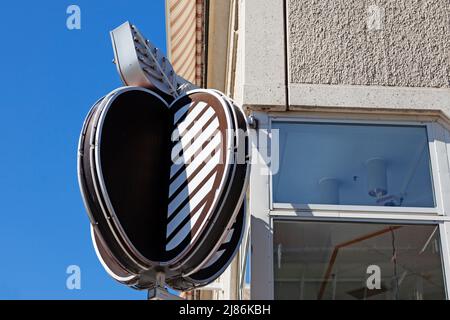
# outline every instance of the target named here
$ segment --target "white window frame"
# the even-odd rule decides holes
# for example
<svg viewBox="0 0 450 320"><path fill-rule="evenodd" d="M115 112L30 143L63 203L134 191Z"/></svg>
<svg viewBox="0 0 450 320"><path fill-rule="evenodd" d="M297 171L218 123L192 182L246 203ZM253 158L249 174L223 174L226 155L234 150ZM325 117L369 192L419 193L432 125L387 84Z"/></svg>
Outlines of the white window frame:
<svg viewBox="0 0 450 320"><path fill-rule="evenodd" d="M407 126L421 126L426 128L428 141L428 145L430 156L430 162L432 175L435 206L434 208L418 207L392 207L388 210L383 206L353 205L334 205L312 204L299 204L277 203L273 202L273 187L272 175L270 175L270 210L281 210L285 209L289 210L306 211L326 211L355 212L376 213L389 211L393 213L406 214L433 214L444 215L442 197L439 191L441 187L438 174L439 170L436 147L434 142L437 138L435 128L436 124L428 122L408 121L398 122L400 121L393 121L355 120L334 119L326 118L315 118L281 117L273 116L269 118L269 132L271 132L273 122L310 123L325 123L369 125L384 125Z"/></svg>
<svg viewBox="0 0 450 320"><path fill-rule="evenodd" d="M260 174L260 170L270 170L270 165L259 159L252 159L252 168L249 191L249 207L251 214L251 299L274 299L273 250L273 228L274 220L282 220L363 223L368 222L408 224L433 224L439 226L444 278L447 300L450 296L450 169L450 152L446 152L450 144L450 126L442 122L436 117L420 117L376 115L364 114L360 115L324 114L317 114L295 112L281 113L270 113L256 112L253 114L258 124L258 129L251 133L252 148L260 149L258 138L260 134L267 135L270 142L272 122L276 121L289 122L312 122L370 124L413 125L425 126L427 131L435 201L435 208L398 207L388 207L368 206L336 205L305 205L276 203L272 203L272 175L266 176ZM259 157L259 152L253 152L253 157ZM442 197L445 193L449 197Z"/></svg>

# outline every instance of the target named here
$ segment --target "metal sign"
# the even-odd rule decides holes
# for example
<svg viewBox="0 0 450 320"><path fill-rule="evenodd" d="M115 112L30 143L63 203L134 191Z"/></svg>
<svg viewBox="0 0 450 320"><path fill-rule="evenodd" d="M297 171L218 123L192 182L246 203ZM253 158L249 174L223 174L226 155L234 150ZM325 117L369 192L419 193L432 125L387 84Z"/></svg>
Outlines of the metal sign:
<svg viewBox="0 0 450 320"><path fill-rule="evenodd" d="M78 175L81 192L91 223L91 237L98 257L106 271L116 280L133 288L163 290L165 282L178 290L187 290L208 284L220 275L233 259L238 249L245 226L244 196L249 177L249 153L247 121L241 109L221 93L215 90L196 89L184 93L169 63L158 54L148 42L143 42L137 29L127 23L112 32L116 61L120 75L126 84L139 84L116 89L95 103L85 120L79 141L78 160ZM163 77L159 80L155 73L145 70L151 64ZM130 50L129 35L131 31L135 45ZM139 55L152 52L145 61Z"/></svg>

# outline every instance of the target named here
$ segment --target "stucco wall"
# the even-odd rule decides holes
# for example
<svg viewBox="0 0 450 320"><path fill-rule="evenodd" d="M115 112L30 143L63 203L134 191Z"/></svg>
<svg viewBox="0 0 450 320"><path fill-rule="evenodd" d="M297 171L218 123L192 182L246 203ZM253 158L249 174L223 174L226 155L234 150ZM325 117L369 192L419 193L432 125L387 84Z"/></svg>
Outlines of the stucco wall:
<svg viewBox="0 0 450 320"><path fill-rule="evenodd" d="M302 0L288 0L288 26L289 74L291 83L361 85L394 86L407 87L431 87L446 88L450 87L450 1L445 0ZM381 18L378 25L376 17L369 8L372 4L380 8Z"/></svg>

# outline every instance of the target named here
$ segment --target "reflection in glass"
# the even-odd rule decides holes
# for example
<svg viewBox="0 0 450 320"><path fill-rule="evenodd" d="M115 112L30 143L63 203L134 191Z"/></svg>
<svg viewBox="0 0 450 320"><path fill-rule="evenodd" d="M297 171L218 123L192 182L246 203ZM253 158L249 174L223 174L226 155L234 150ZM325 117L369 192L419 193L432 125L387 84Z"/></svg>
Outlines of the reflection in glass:
<svg viewBox="0 0 450 320"><path fill-rule="evenodd" d="M347 223L274 221L274 289L275 299L330 299L385 300L410 299L414 300L437 299L446 299L439 241L438 225L402 225ZM373 287L377 278L379 286ZM379 273L374 272L378 267Z"/></svg>
<svg viewBox="0 0 450 320"><path fill-rule="evenodd" d="M308 204L325 204L415 207L435 207L431 173L431 169L426 127L420 126L366 125L357 124L273 122L271 130L279 130L279 170L273 177L273 200L277 203Z"/></svg>

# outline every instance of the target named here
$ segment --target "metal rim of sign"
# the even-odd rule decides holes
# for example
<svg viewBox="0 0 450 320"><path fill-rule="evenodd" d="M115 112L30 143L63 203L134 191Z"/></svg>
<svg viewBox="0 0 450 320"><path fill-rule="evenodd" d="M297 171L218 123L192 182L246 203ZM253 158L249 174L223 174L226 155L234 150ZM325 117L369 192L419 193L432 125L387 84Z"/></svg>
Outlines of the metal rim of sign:
<svg viewBox="0 0 450 320"><path fill-rule="evenodd" d="M124 284L133 285L136 281L136 276L129 274L111 252L108 246L104 242L100 235L94 231L94 226L90 222L90 229L93 246L97 256L107 273L116 280ZM83 201L91 221L94 221L93 215L89 203L86 184L83 175L82 161L83 147L87 131L87 124L97 110L100 104L104 99L106 97L103 97L97 101L90 110L83 123L82 133L80 134L79 143L78 141L79 154L77 158L77 170L78 180Z"/></svg>
<svg viewBox="0 0 450 320"><path fill-rule="evenodd" d="M89 148L88 144L90 144L91 136L88 132L91 120L95 115L103 102L105 98L102 98L93 106L85 119L79 141L78 154L78 177L80 189L84 204L91 222L92 228L98 229L105 225L104 223L98 223L98 220L102 220L102 214L98 213L101 211L101 200L97 198L94 184L94 180L90 174L90 168L85 164L86 160L86 157L89 157ZM122 251L120 245L116 246L112 244L111 248L114 253L114 256L119 259L118 263L123 266L127 266L127 269L134 270L129 266L130 259L125 251ZM111 238L109 231L108 229L104 236Z"/></svg>
<svg viewBox="0 0 450 320"><path fill-rule="evenodd" d="M154 47L150 42L146 40L136 27L128 22L125 23L113 30L110 34L114 52L114 61L116 65L118 73L123 83L128 86L140 86L156 90L168 95L178 95L178 77L169 61L158 48Z"/></svg>
<svg viewBox="0 0 450 320"><path fill-rule="evenodd" d="M144 290L155 286L155 275L151 274L149 277L148 271L146 274L134 274L123 268L109 249L108 245L103 240L99 234L95 230L91 223L90 228L91 240L93 244L96 255L105 271L116 281L137 290Z"/></svg>
<svg viewBox="0 0 450 320"><path fill-rule="evenodd" d="M96 122L97 129L95 133L94 159L97 173L96 175L98 180L101 193L105 200L108 211L110 215L110 219L108 219L111 228L117 230L116 237L118 240L119 238L127 243L128 248L137 259L140 262L145 265L144 269L152 268L155 265L159 265L158 261L153 261L141 254L132 242L121 224L108 192L103 172L101 155L102 131L107 114L114 104L114 101L121 95L127 92L138 90L141 90L152 95L163 103L165 107L169 107L167 105L161 97L152 91L146 89L142 89L138 87L125 87L127 88L118 89L115 94L111 95L100 112L97 124Z"/></svg>
<svg viewBox="0 0 450 320"><path fill-rule="evenodd" d="M123 87L115 90L99 101L93 106L85 121L79 143L78 172L80 187L84 202L92 223L92 239L98 257L106 271L115 279L120 282L136 288L145 288L139 281L139 275L159 265L168 267L167 271L172 270L169 274L168 283L175 284L180 274L184 277L184 289L206 284L215 279L230 262L238 247L228 251L230 257L222 267L216 267L217 271L209 274L206 278L196 277L202 270L211 265L211 261L237 221L236 217L242 202L248 180L249 165L247 160L244 166L237 166L234 161L230 161L230 155L239 143L239 137L235 140L230 137L226 136L226 146L224 150L228 166L220 182L221 191L215 201L210 217L204 224L202 230L208 229L204 236L200 237L198 232L196 240L202 237L203 241L186 246L182 252L169 261L152 261L142 255L133 245L117 219L102 174L100 151L102 127L107 113L116 98L125 92L136 90L146 92L157 98L167 106L163 99L151 91L140 87ZM230 129L234 132L241 130L247 135L247 126L243 112L222 95L211 90L204 90L200 89L191 91L179 98L171 104L171 108L179 101L197 95L205 94L210 95L219 101L227 121L226 129ZM223 205L227 201L236 206L229 215L230 208ZM229 195L233 187L240 189L233 193L234 198L230 200ZM239 171L240 182L236 183L235 173ZM222 225L217 225L217 218L221 215ZM250 155L246 146L246 159ZM93 193L97 197L96 201L92 198ZM86 166L86 162L91 162L90 166Z"/></svg>

